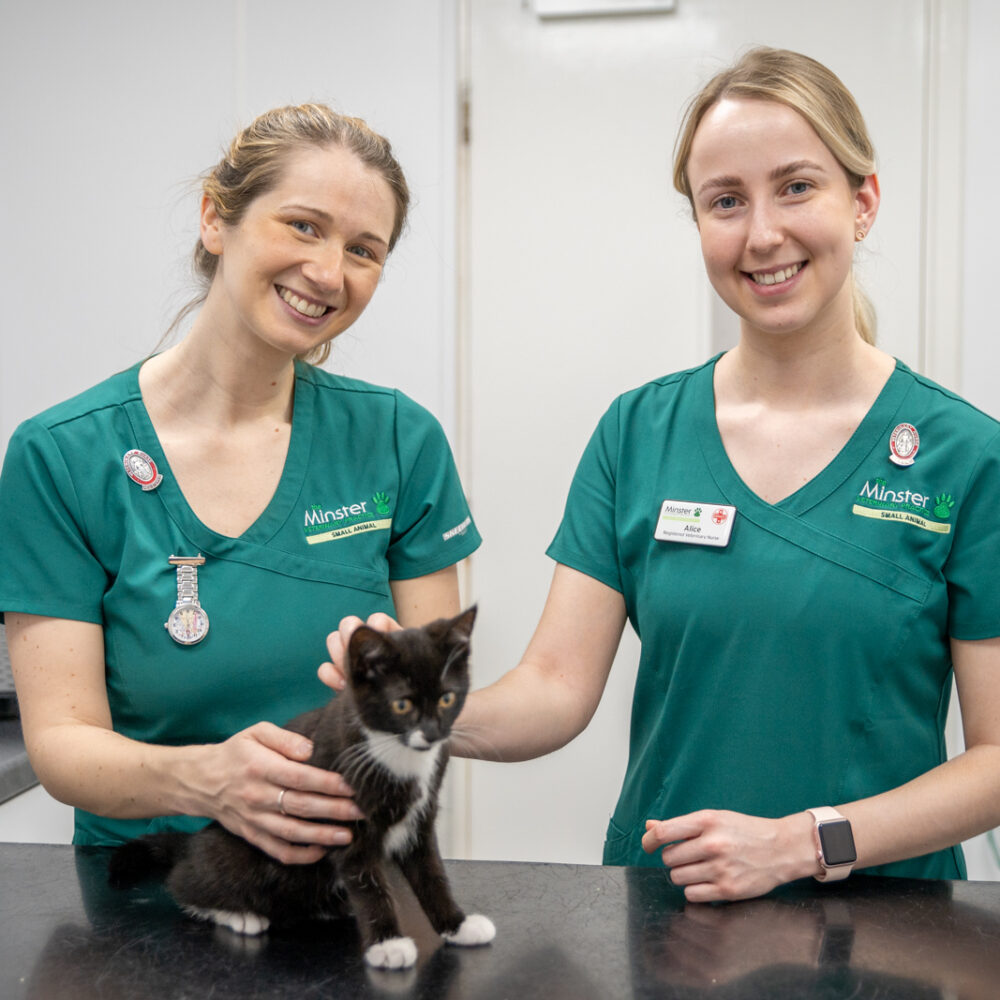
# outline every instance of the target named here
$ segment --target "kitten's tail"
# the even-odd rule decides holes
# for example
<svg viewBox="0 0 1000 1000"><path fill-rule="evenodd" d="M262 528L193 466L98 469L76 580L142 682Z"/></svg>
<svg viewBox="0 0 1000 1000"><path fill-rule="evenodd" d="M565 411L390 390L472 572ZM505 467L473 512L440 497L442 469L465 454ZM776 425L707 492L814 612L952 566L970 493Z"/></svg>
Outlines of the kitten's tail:
<svg viewBox="0 0 1000 1000"><path fill-rule="evenodd" d="M127 888L145 879L153 877L164 877L185 854L190 834L175 832L165 832L146 836L126 843L116 848L109 862L109 882L113 888Z"/></svg>

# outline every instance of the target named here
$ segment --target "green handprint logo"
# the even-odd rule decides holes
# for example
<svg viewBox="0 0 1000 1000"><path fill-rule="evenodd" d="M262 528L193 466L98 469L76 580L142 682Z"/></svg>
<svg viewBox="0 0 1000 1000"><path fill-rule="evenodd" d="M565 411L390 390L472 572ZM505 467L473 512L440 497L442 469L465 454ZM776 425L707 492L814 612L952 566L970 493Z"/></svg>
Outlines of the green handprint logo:
<svg viewBox="0 0 1000 1000"><path fill-rule="evenodd" d="M379 514L386 515L390 513L389 501L389 497L386 493L379 491L374 494L372 498L373 501Z"/></svg>
<svg viewBox="0 0 1000 1000"><path fill-rule="evenodd" d="M954 505L954 501L950 494L943 494L935 498L934 515L943 519L948 518Z"/></svg>

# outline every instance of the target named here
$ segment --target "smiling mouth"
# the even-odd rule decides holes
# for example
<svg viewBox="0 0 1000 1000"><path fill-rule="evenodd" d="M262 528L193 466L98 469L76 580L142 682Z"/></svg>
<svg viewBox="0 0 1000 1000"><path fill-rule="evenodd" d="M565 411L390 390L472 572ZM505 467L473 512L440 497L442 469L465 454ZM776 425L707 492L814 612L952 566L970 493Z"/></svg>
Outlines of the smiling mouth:
<svg viewBox="0 0 1000 1000"><path fill-rule="evenodd" d="M800 262L775 271L763 272L747 272L755 284L768 286L778 284L788 280L798 273L805 266L805 262Z"/></svg>
<svg viewBox="0 0 1000 1000"><path fill-rule="evenodd" d="M290 307L303 316L314 319L319 318L331 311L332 307L318 303L309 301L299 296L284 286L276 285L275 287L279 295Z"/></svg>

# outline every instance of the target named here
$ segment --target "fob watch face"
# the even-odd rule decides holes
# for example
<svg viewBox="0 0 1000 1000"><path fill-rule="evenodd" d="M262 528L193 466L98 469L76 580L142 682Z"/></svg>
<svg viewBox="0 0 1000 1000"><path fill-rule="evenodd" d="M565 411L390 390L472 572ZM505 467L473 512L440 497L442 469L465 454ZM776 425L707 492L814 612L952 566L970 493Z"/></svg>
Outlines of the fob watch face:
<svg viewBox="0 0 1000 1000"><path fill-rule="evenodd" d="M189 645L198 643L204 638L209 629L209 621L206 613L197 603L180 603L170 614L165 626L171 637L179 643Z"/></svg>

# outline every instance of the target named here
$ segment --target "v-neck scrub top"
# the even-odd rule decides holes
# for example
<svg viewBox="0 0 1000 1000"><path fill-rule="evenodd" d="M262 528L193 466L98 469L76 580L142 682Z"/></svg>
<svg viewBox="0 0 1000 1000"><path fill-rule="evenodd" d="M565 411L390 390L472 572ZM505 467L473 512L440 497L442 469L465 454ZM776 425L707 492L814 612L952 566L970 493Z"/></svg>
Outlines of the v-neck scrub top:
<svg viewBox="0 0 1000 1000"><path fill-rule="evenodd" d="M821 473L779 504L766 504L745 485L729 462L715 421L713 375L716 358L695 369L660 379L619 397L605 414L581 459L550 556L622 593L641 644L626 776L605 840L605 864L660 865L640 845L646 818L666 819L707 807L775 818L811 807L844 803L898 786L945 761L944 729L952 678L949 638L975 640L1000 635L1000 424L900 363L847 445ZM674 511L735 508L727 545L714 546L654 538L665 500ZM951 879L966 875L960 846L869 870L880 874ZM900 423L916 428L920 443L908 467L890 461L890 437Z"/></svg>
<svg viewBox="0 0 1000 1000"><path fill-rule="evenodd" d="M273 498L258 520L238 539L217 534L198 521L176 484L140 396L137 366L21 424L10 441L0 479L0 609L97 623L104 628L107 686L114 729L139 741L171 745L217 742L260 720L281 723L331 697L315 673L327 654L324 640L345 614L395 613L388 581L420 577L456 563L480 545L444 433L434 417L403 394L297 363L291 436L284 469ZM211 623L206 637L195 646L178 645L163 627L178 598L177 573L170 555L205 557L197 572L198 598ZM103 818L77 810L75 843L112 844L156 829L194 829L204 821L185 816L129 821ZM127 476L122 457L133 448L146 452L164 478L148 492Z"/></svg>

